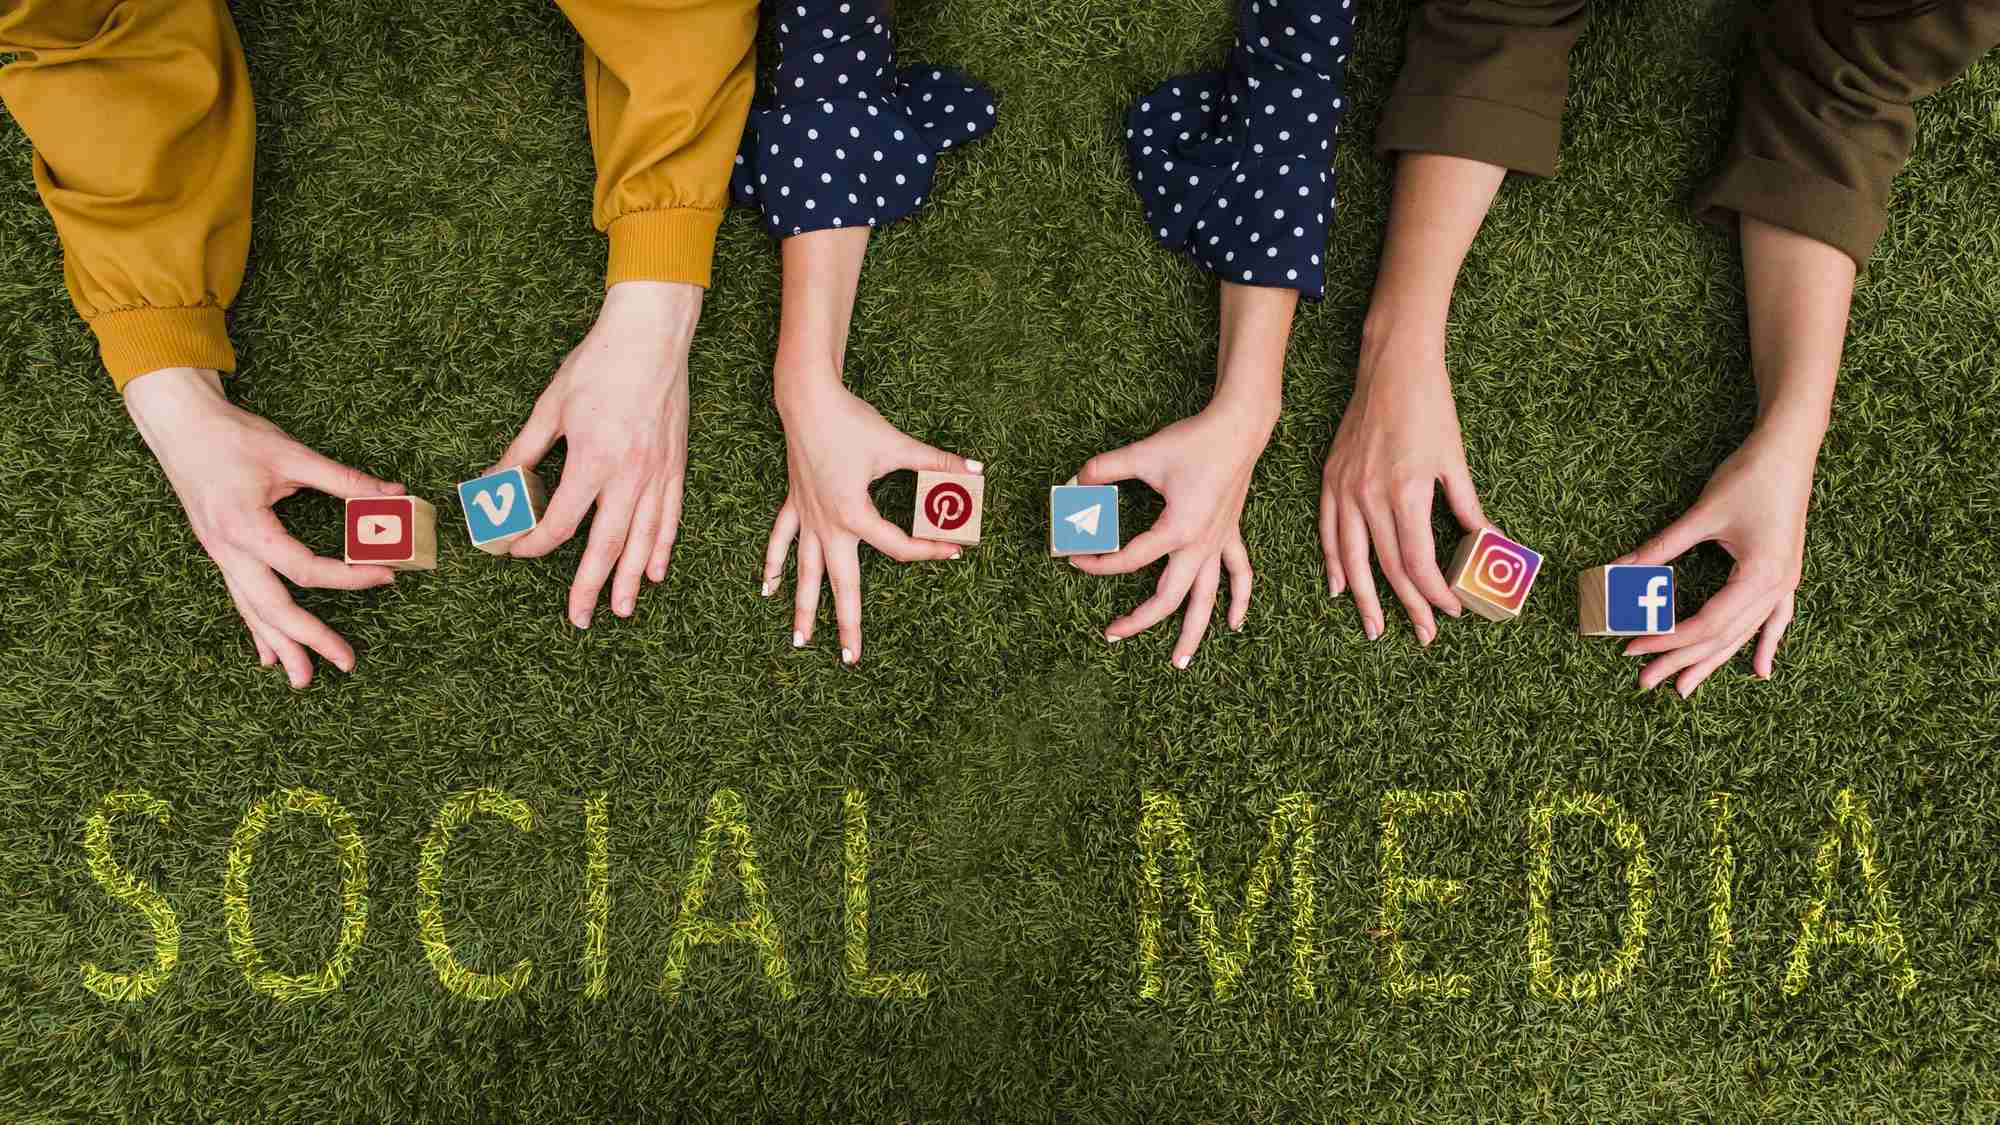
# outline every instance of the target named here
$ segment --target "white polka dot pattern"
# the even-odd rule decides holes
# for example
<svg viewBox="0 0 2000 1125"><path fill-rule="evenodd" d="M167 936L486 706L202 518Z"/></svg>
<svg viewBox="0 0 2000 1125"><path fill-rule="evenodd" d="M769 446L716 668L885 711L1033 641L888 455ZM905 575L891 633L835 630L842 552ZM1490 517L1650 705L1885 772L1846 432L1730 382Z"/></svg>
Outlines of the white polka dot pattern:
<svg viewBox="0 0 2000 1125"><path fill-rule="evenodd" d="M767 231L779 239L820 229L887 225L916 210L930 190L935 156L989 133L996 120L996 104L990 92L956 72L940 68L899 68L881 0L776 0L765 5L767 21L777 22L781 56L768 91L750 115L731 181L735 201L760 208Z"/></svg>
<svg viewBox="0 0 2000 1125"><path fill-rule="evenodd" d="M1296 289L1314 301L1323 296L1327 234L1334 207L1332 147L1343 112L1342 82L1352 31L1352 7L1341 0L1240 0L1237 37L1226 70L1172 78L1139 101L1127 115L1127 147L1148 225L1164 246L1188 252L1202 268L1232 282Z"/></svg>

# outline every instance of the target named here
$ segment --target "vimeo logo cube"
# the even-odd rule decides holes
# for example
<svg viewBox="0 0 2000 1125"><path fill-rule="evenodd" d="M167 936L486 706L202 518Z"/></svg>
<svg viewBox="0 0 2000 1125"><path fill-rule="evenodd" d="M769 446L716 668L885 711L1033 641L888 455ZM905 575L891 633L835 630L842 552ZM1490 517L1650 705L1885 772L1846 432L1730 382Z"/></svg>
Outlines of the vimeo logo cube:
<svg viewBox="0 0 2000 1125"><path fill-rule="evenodd" d="M1582 616L1581 631L1586 635L1609 636L1637 636L1671 634L1675 631L1676 615L1673 567L1666 566L1628 565L1607 565L1584 573L1579 579L1579 602Z"/></svg>
<svg viewBox="0 0 2000 1125"><path fill-rule="evenodd" d="M458 489L470 537L475 547L491 554L505 554L513 541L533 529L542 515L546 501L546 491L539 477L524 467L509 467L459 485Z"/></svg>

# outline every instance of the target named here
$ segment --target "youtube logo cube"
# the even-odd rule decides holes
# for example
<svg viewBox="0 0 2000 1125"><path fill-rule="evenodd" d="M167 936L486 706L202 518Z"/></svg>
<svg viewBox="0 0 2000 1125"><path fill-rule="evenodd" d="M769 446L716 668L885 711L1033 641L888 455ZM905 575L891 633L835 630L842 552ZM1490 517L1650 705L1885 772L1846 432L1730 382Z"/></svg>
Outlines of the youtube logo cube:
<svg viewBox="0 0 2000 1125"><path fill-rule="evenodd" d="M412 496L352 498L346 501L345 561L351 564L379 565L401 570L434 569L436 564L435 510L428 502Z"/></svg>

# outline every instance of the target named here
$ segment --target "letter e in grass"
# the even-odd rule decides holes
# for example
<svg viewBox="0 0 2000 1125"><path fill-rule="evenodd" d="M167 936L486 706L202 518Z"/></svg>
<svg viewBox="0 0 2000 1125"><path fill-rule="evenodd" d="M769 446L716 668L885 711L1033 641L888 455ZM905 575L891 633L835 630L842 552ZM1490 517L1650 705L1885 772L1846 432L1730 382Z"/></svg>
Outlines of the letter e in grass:
<svg viewBox="0 0 2000 1125"><path fill-rule="evenodd" d="M1465 996L1470 991L1465 975L1453 973L1418 974L1411 971L1409 944L1402 939L1404 905L1415 902L1430 902L1445 905L1456 903L1466 894L1466 884L1458 880L1404 874L1406 860L1399 821L1417 816L1467 816L1471 795L1464 791L1396 791L1385 792L1381 806L1381 834L1378 853L1382 896L1377 936L1385 945L1385 978L1390 993L1399 999L1417 996L1452 998Z"/></svg>

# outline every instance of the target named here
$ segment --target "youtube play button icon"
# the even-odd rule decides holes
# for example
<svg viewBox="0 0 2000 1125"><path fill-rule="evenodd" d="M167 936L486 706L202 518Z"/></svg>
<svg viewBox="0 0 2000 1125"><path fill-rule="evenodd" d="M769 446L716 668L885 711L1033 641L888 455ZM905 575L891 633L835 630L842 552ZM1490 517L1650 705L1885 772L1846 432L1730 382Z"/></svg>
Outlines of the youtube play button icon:
<svg viewBox="0 0 2000 1125"><path fill-rule="evenodd" d="M345 560L350 563L388 566L397 569L433 569L435 565L435 510L426 502L412 496L352 498L346 504Z"/></svg>

